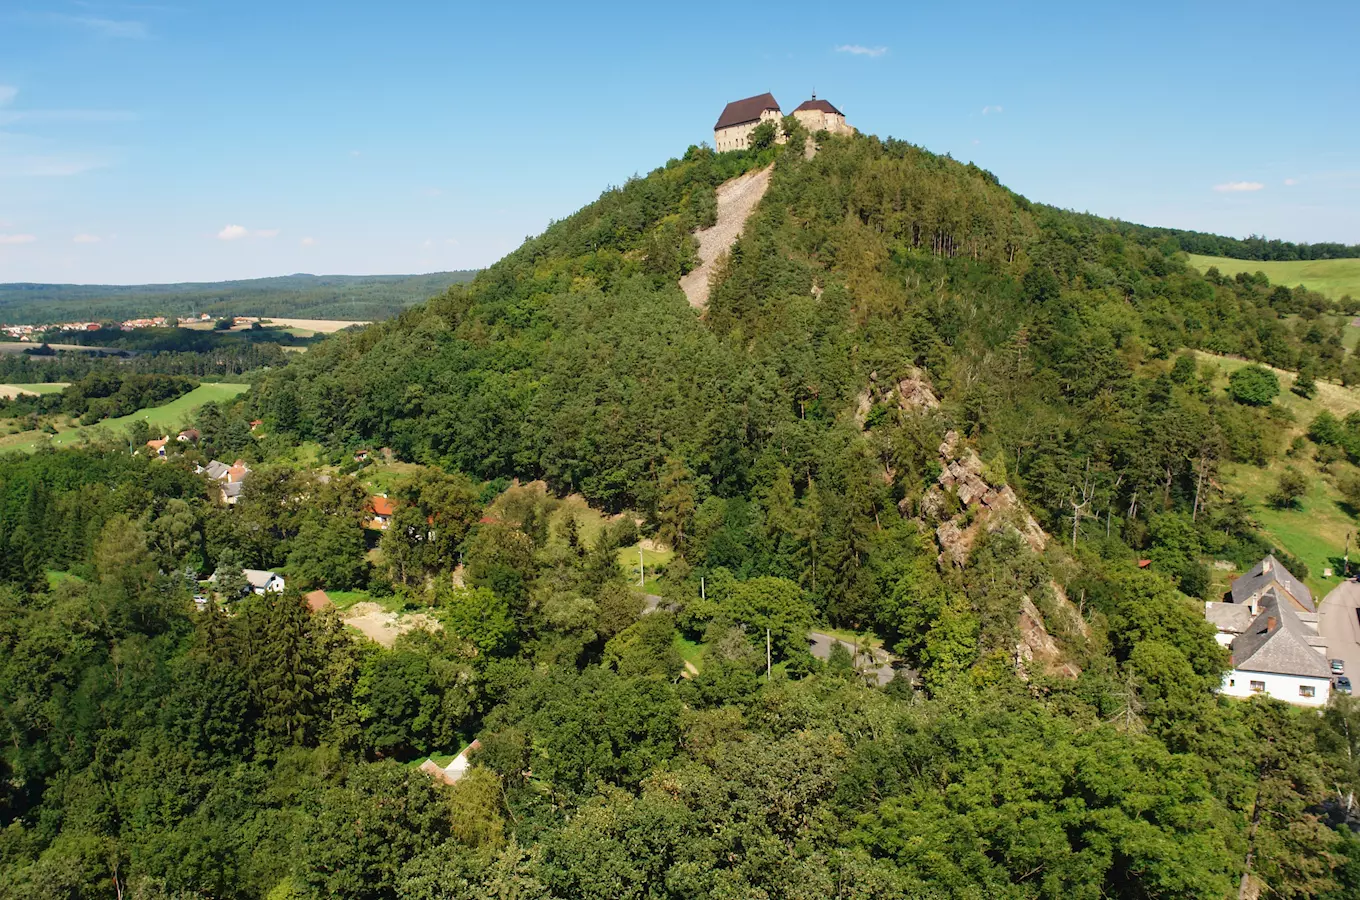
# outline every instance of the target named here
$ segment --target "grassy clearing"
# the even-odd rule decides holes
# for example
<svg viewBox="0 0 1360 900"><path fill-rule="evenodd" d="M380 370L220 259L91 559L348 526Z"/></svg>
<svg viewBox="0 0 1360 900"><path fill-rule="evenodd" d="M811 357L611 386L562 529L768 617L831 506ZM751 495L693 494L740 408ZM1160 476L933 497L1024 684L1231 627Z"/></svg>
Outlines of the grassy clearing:
<svg viewBox="0 0 1360 900"><path fill-rule="evenodd" d="M1295 431L1302 433L1313 419L1322 411L1329 410L1339 417L1360 409L1360 392L1329 382L1317 381L1317 390L1313 398L1305 398L1293 393L1291 389L1296 379L1295 373L1260 364L1274 372L1280 381L1281 393L1275 402L1291 412L1295 418ZM1217 355L1203 351L1194 351L1201 362L1218 366L1220 373L1214 380L1214 389L1225 389L1228 383L1228 377L1237 370L1254 363L1247 360Z"/></svg>
<svg viewBox="0 0 1360 900"><path fill-rule="evenodd" d="M419 464L400 462L384 462L379 460L360 470L356 475L372 494L389 494L402 484L412 479L425 467Z"/></svg>
<svg viewBox="0 0 1360 900"><path fill-rule="evenodd" d="M57 393L67 387L69 383L57 383L12 384L0 384L0 398L8 399L27 394L44 394Z"/></svg>
<svg viewBox="0 0 1360 900"><path fill-rule="evenodd" d="M1248 503L1253 519L1267 538L1306 563L1310 571L1305 583L1320 596L1340 582L1340 577L1324 578L1322 573L1327 567L1339 571L1347 537L1357 525L1336 487L1334 478L1343 471L1353 471L1347 463L1335 463L1330 473L1319 469L1309 454L1298 457L1276 459L1264 468L1238 464L1225 464L1220 472L1220 481L1228 490L1241 494ZM1305 433L1310 422L1325 409L1340 417L1360 409L1360 392L1331 383L1318 382L1318 390L1313 398L1303 398L1289 391L1295 380L1295 374L1274 368L1283 392L1274 402L1291 413L1293 422L1282 425L1284 447L1296 436ZM1270 506L1266 500L1286 466L1292 466L1305 475L1310 486L1297 508L1280 510ZM1229 375L1249 362L1200 352L1196 356L1221 370L1214 382L1215 389L1225 389Z"/></svg>
<svg viewBox="0 0 1360 900"><path fill-rule="evenodd" d="M677 633L674 640L675 647L683 659L697 670L702 672L703 654L703 646L698 643L684 637Z"/></svg>
<svg viewBox="0 0 1360 900"><path fill-rule="evenodd" d="M1275 262L1235 259L1195 255L1190 255L1190 264L1201 271L1213 266L1225 275L1233 276L1241 272L1263 272L1272 283L1292 287L1301 285L1336 300L1345 295L1360 297L1360 258L1328 260Z"/></svg>
<svg viewBox="0 0 1360 900"><path fill-rule="evenodd" d="M137 419L145 420L155 432L168 433L188 423L192 413L208 402L229 400L245 392L250 385L233 383L204 383L188 393L162 406L141 410L126 416L108 419L93 425L85 426L57 423L58 435L49 435L39 431L26 431L0 439L0 451L32 452L43 446L61 447L74 445L100 436L116 437Z"/></svg>
<svg viewBox="0 0 1360 900"><path fill-rule="evenodd" d="M1339 573L1348 535L1354 533L1356 524L1331 479L1321 472L1309 460L1284 460L1262 469L1238 464L1225 465L1220 476L1225 487L1242 494L1250 505L1252 517L1266 537L1309 565L1309 576L1304 580L1319 598L1342 581L1339 576L1323 577L1324 569L1331 568ZM1266 495L1273 490L1286 464L1293 465L1308 477L1309 489L1294 509L1275 509L1266 502Z"/></svg>
<svg viewBox="0 0 1360 900"><path fill-rule="evenodd" d="M64 582L70 581L83 582L81 578L68 572L56 570L46 570L45 574L49 588L55 588Z"/></svg>

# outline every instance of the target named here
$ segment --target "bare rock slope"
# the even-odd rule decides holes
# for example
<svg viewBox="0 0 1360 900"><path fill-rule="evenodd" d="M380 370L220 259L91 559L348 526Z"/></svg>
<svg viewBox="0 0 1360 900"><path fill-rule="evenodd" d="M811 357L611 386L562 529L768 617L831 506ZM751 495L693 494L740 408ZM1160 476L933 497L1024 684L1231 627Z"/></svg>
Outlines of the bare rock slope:
<svg viewBox="0 0 1360 900"><path fill-rule="evenodd" d="M722 184L716 189L717 209L717 221L712 227L694 232L699 244L698 254L701 264L680 279L680 286L692 307L704 309L709 298L710 280L718 260L739 238L745 223L768 188L772 166L750 172Z"/></svg>

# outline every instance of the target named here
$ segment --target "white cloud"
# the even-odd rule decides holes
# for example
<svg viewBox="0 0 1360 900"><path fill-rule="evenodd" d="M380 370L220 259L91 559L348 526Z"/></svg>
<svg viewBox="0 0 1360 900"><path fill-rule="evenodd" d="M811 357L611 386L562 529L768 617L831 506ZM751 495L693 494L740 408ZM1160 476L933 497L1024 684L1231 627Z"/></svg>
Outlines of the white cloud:
<svg viewBox="0 0 1360 900"><path fill-rule="evenodd" d="M985 116L994 113L999 114L1004 111L1002 105L988 105L983 107L981 112Z"/></svg>
<svg viewBox="0 0 1360 900"><path fill-rule="evenodd" d="M856 44L845 44L834 47L836 52L869 57L874 58L880 57L888 52L888 48L884 46L869 47Z"/></svg>
<svg viewBox="0 0 1360 900"><path fill-rule="evenodd" d="M229 224L217 233L217 238L226 241L232 241L247 238L274 238L280 233L279 229L250 230L241 225Z"/></svg>
<svg viewBox="0 0 1360 900"><path fill-rule="evenodd" d="M978 145L982 142L978 139L973 139L972 142L973 145Z"/></svg>
<svg viewBox="0 0 1360 900"><path fill-rule="evenodd" d="M35 236L28 234L0 234L0 245L14 245L31 243L36 240Z"/></svg>
<svg viewBox="0 0 1360 900"><path fill-rule="evenodd" d="M1283 184L1286 186L1294 186L1299 183L1297 179L1293 178L1285 178Z"/></svg>
<svg viewBox="0 0 1360 900"><path fill-rule="evenodd" d="M299 241L301 246L309 247L316 246L318 242L315 238L308 236L303 238Z"/></svg>
<svg viewBox="0 0 1360 900"><path fill-rule="evenodd" d="M18 88L8 85L0 85L0 106L6 105L13 101L18 93Z"/></svg>
<svg viewBox="0 0 1360 900"><path fill-rule="evenodd" d="M107 38L146 39L150 34L145 23L131 20L116 20L93 16L81 16L62 14L52 14L51 19L56 22L83 28Z"/></svg>
<svg viewBox="0 0 1360 900"><path fill-rule="evenodd" d="M424 196L431 198L436 198L442 195L442 190L438 188L429 188L424 191Z"/></svg>
<svg viewBox="0 0 1360 900"><path fill-rule="evenodd" d="M434 241L430 239L426 239L426 240L422 242L421 247L424 248L429 248L434 245Z"/></svg>
<svg viewBox="0 0 1360 900"><path fill-rule="evenodd" d="M1265 187L1263 183L1258 182L1238 181L1240 182L1231 182L1215 185L1212 189L1218 192L1252 192L1261 190Z"/></svg>
<svg viewBox="0 0 1360 900"><path fill-rule="evenodd" d="M459 246L459 241L454 238L449 238L445 240L445 244L452 246Z"/></svg>
<svg viewBox="0 0 1360 900"><path fill-rule="evenodd" d="M73 242L79 244L83 244L98 243L102 241L101 236L85 233L79 233L73 238Z"/></svg>

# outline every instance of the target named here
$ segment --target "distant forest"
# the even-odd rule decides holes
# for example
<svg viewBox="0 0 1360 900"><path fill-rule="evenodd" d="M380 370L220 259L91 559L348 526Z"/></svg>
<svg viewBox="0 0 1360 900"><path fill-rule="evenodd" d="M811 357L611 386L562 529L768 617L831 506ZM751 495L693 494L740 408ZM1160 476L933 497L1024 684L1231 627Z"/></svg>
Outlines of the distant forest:
<svg viewBox="0 0 1360 900"><path fill-rule="evenodd" d="M386 319L445 290L453 284L471 281L475 269L414 275L348 276L299 274L268 278L222 282L139 285L67 285L22 283L0 284L0 323L29 324L75 320L105 320L157 315L178 316L206 313L215 316L248 315L365 320Z"/></svg>
<svg viewBox="0 0 1360 900"><path fill-rule="evenodd" d="M1350 258L1360 257L1360 245L1349 245L1333 242L1310 244L1289 242L1255 235L1242 239L1182 230L1119 223L1122 229L1146 242L1150 239L1173 245L1177 249L1188 253L1245 260L1274 261L1299 261Z"/></svg>

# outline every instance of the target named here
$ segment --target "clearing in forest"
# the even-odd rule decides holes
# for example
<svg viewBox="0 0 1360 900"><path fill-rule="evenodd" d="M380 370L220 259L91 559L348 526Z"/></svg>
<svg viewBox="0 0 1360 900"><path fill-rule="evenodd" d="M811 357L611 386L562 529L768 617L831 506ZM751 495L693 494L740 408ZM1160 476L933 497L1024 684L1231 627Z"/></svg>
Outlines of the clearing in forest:
<svg viewBox="0 0 1360 900"><path fill-rule="evenodd" d="M680 286L692 307L706 309L710 288L710 280L717 261L740 237L745 223L768 188L772 165L762 169L746 173L719 186L716 191L717 207L717 221L712 227L694 232L699 244L698 254L700 265L680 279Z"/></svg>
<svg viewBox="0 0 1360 900"><path fill-rule="evenodd" d="M0 439L0 451L32 452L43 446L61 447L78 443L82 440L99 436L119 436L135 419L145 420L154 432L163 434L188 424L191 414L208 402L220 402L233 399L248 389L249 384L233 383L203 383L186 394L161 406L143 409L125 416L107 419L93 425L68 427L58 425L59 433L50 436L40 431L23 432Z"/></svg>
<svg viewBox="0 0 1360 900"><path fill-rule="evenodd" d="M1345 294L1360 299L1360 258L1287 261L1244 260L1191 254L1189 263L1201 272L1216 266L1223 275L1231 277L1241 272L1252 273L1263 272L1272 284L1294 287L1300 284L1337 301Z"/></svg>
<svg viewBox="0 0 1360 900"><path fill-rule="evenodd" d="M23 395L34 395L52 393L57 393L69 385L67 383L37 383L33 384L0 384L0 399L10 399Z"/></svg>

